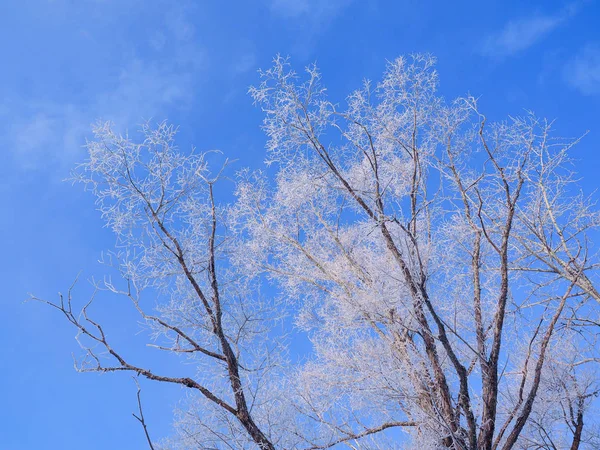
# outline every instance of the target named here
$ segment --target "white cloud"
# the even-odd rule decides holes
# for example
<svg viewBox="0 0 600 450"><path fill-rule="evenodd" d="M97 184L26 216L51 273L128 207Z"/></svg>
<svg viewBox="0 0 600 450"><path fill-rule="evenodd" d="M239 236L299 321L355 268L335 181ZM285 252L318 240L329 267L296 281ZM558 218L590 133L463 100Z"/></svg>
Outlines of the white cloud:
<svg viewBox="0 0 600 450"><path fill-rule="evenodd" d="M84 116L72 105L42 104L38 103L25 105L21 103L17 105L12 103L0 115L4 126L0 128L0 140L20 169L27 170L46 169L61 161L71 161L84 142L81 120Z"/></svg>
<svg viewBox="0 0 600 450"><path fill-rule="evenodd" d="M85 105L50 103L36 103L12 105L7 108L5 113L0 115L10 118L10 126L0 129L0 139L8 145L17 163L25 170L42 169L54 164L71 165L82 156L82 147L90 130L90 125L99 119L112 121L120 128L135 128L144 120L153 118L162 119L167 110L174 106L185 107L191 97L189 93L193 90L193 78L191 73L177 70L177 66L169 70L139 60L135 60L122 70L109 89L97 93L96 98Z"/></svg>
<svg viewBox="0 0 600 450"><path fill-rule="evenodd" d="M272 0L271 7L274 12L283 16L288 17L296 17L301 15L309 11L310 7L310 0Z"/></svg>
<svg viewBox="0 0 600 450"><path fill-rule="evenodd" d="M166 65L146 62L142 60L133 60L127 67L123 68L113 89L99 94L92 108L94 114L113 121L117 123L130 124L143 118L149 118L159 113L164 113L165 109L175 104L184 105L190 100L191 96L186 95L193 90L192 74L184 69L180 71L178 66L170 67Z"/></svg>
<svg viewBox="0 0 600 450"><path fill-rule="evenodd" d="M284 18L308 20L312 22L322 22L330 19L335 16L338 12L350 4L353 0L270 0L271 8L272 12Z"/></svg>
<svg viewBox="0 0 600 450"><path fill-rule="evenodd" d="M187 19L193 7L193 3L185 2L183 3L174 3L166 16L166 22L168 30L174 35L177 40L182 41L188 41L192 39L196 33L195 26Z"/></svg>
<svg viewBox="0 0 600 450"><path fill-rule="evenodd" d="M121 68L113 67L110 76L104 75L90 82L91 89L74 99L67 90L64 94L65 100L42 101L35 98L15 97L0 105L0 142L17 165L24 170L53 170L49 167L67 169L83 158L85 139L90 134L91 124L99 120L112 120L119 129L136 129L141 122L148 119L163 120L174 109L186 108L194 100L198 76L206 66L205 51L193 40L195 29L187 20L183 7L177 7L165 19L165 24L160 33L147 37L153 53L142 58L137 57L134 49L119 55L115 62L123 64Z"/></svg>
<svg viewBox="0 0 600 450"><path fill-rule="evenodd" d="M588 44L570 61L564 66L564 75L567 82L570 86L578 90L582 93L586 95L600 94L600 44Z"/></svg>
<svg viewBox="0 0 600 450"><path fill-rule="evenodd" d="M516 54L523 51L539 42L553 31L566 22L576 13L578 8L575 4L572 4L555 14L547 15L537 15L515 19L508 22L500 32L488 36L481 49L482 53L490 57L497 58L502 58Z"/></svg>
<svg viewBox="0 0 600 450"><path fill-rule="evenodd" d="M242 55L234 61L233 68L235 74L241 74L246 73L251 70L257 68L257 60L256 56L253 52L249 52Z"/></svg>
<svg viewBox="0 0 600 450"><path fill-rule="evenodd" d="M15 123L11 128L12 141L16 149L18 149L18 158L21 165L25 168L34 168L38 162L37 154L39 150L52 141L57 124L59 121L52 115L45 112L39 112L30 119Z"/></svg>
<svg viewBox="0 0 600 450"><path fill-rule="evenodd" d="M286 24L295 29L297 37L293 46L293 54L301 59L308 58L317 42L317 37L327 29L331 22L335 20L343 10L352 4L354 0L265 0L270 6L272 14L278 18L286 21ZM367 0L361 0L366 3Z"/></svg>

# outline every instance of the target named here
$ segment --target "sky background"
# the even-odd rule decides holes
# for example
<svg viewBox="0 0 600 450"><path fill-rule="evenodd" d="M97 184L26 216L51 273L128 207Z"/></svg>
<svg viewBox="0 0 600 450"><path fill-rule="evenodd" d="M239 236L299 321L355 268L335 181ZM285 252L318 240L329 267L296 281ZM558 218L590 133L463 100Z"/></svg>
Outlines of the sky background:
<svg viewBox="0 0 600 450"><path fill-rule="evenodd" d="M103 225L90 194L64 180L73 166L85 158L84 144L92 123L99 119L114 121L120 129L136 130L144 119L167 120L180 126L179 147L203 150L220 149L243 166L261 167L266 139L259 128L263 116L246 93L249 86L258 82L257 69L268 68L275 54L289 55L296 68L317 61L332 99L340 102L366 78L378 80L388 59L415 52L431 52L437 57L441 91L448 99L469 93L480 97L480 106L490 119L498 120L530 110L540 116L556 119L557 134L572 137L591 131L574 152L583 188L590 193L600 187L600 3L592 1L569 3L552 1L444 2L401 0L261 0L224 2L180 0L0 0L0 146L0 243L6 257L0 260L1 305L0 348L0 448L8 450L37 449L146 449L142 430L130 414L135 411L135 385L128 376L76 374L70 353L78 351L73 329L55 311L36 303L24 302L30 292L54 300L58 291L65 291L82 270L82 297L89 291L84 280L105 271L97 262L102 251L113 247L113 235ZM183 392L179 387L143 384L145 411L155 438L169 435L173 410ZM135 316L119 299L105 298L96 316L111 323L111 336L142 360L141 337L135 333Z"/></svg>

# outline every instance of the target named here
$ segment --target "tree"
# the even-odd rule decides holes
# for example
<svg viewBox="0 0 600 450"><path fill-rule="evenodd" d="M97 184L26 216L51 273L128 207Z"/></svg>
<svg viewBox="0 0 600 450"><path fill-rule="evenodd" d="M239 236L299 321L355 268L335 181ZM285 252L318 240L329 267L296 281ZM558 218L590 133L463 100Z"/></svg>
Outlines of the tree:
<svg viewBox="0 0 600 450"><path fill-rule="evenodd" d="M174 145L175 129L169 125L143 126L143 141L116 134L108 124L98 126L88 147L90 159L76 170L75 178L93 189L103 216L117 235L119 252L112 259L122 275L122 288L109 280L97 287L128 297L154 332L152 345L161 350L185 354L198 366L195 378L160 374L136 364L113 347L102 326L88 315L89 302L78 316L72 306L72 294L51 305L60 310L86 340L103 348L110 357L103 360L89 344L80 369L99 372L128 371L152 380L180 384L198 394L177 422L180 435L165 446L191 448L323 449L336 447L501 450L547 447L531 443L536 431L543 430L548 442L564 442L565 426L575 429L570 449L593 441L594 422L584 429L578 416L594 406L595 384L577 366L595 366L598 356L594 338L597 328L596 259L591 242L600 218L593 202L578 192L568 153L578 141L553 138L551 123L531 115L489 124L472 96L447 103L436 91L438 82L432 56L419 55L390 62L380 84L367 83L348 96L345 108L327 98L317 67L307 67L304 79L291 70L288 60L278 57L250 93L264 112L269 164L275 167L276 177L242 169L236 177L235 203L216 202L214 190L228 163L211 175L204 155L181 152ZM312 340L312 353L307 361L295 362L287 353L285 334L273 328L288 313ZM541 407L560 397L567 421L545 420ZM157 299L158 308L151 314L141 300L142 292ZM568 349L577 348L576 356L565 364Z"/></svg>
<svg viewBox="0 0 600 450"><path fill-rule="evenodd" d="M561 358L554 358L548 362L547 374L540 387L543 393L532 411L529 427L522 435L523 448L530 449L546 449L550 450L561 448L572 450L583 448L597 448L600 444L597 423L586 424L589 418L598 413L591 410L592 402L599 394L597 373L586 368L581 370L584 365L580 351L569 342L562 342L560 346L574 351L568 355L563 354Z"/></svg>

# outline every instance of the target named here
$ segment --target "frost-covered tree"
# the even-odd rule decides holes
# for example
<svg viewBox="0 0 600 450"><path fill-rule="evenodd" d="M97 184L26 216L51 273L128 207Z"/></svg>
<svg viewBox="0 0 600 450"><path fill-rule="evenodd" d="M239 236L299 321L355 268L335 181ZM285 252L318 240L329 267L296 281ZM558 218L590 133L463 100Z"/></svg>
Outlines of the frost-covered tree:
<svg viewBox="0 0 600 450"><path fill-rule="evenodd" d="M129 371L153 380L181 384L196 393L176 421L179 432L164 448L357 449L457 449L482 450L592 448L599 443L594 411L597 405L598 319L597 258L591 241L600 223L600 214L591 201L578 191L569 152L578 141L553 138L551 123L529 115L489 124L473 96L447 102L438 94L434 58L421 54L389 63L381 83L366 82L342 104L329 99L316 66L307 68L304 77L294 73L286 59L278 58L250 93L265 114L264 129L268 136L267 163L276 168L273 180L261 172L240 171L236 177L236 202L220 205L213 192L222 171L211 175L203 155L181 152L174 145L174 129L166 125L143 128L143 141L118 135L107 125L99 126L89 147L89 160L76 170L76 178L92 188L106 221L117 233L122 287L109 281L98 287L130 298L154 333L152 345L164 351L186 354L197 367L195 378L158 374L124 358L85 307L79 316L72 307L71 296L51 304L62 311L83 337L108 351L109 359L101 359L89 344L81 369L96 371ZM285 332L307 333L313 349L307 359L295 359ZM147 312L140 298L145 291L158 298L156 311ZM287 313L295 319L278 322Z"/></svg>

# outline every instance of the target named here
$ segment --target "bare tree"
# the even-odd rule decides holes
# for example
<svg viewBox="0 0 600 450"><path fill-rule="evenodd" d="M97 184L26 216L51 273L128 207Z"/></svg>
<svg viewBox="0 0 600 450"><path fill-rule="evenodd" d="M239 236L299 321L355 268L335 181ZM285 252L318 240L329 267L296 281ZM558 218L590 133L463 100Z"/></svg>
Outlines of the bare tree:
<svg viewBox="0 0 600 450"><path fill-rule="evenodd" d="M252 336L265 327L265 320L259 319L265 311L258 302L247 301L245 282L227 274L226 267L219 272L221 254L227 254L229 242L219 220L222 212L215 202L213 189L221 174L210 175L204 155L182 154L174 145L175 128L164 123L155 128L143 127L144 141L138 143L114 133L109 124L101 124L94 131L97 140L88 143L89 159L76 170L75 180L86 184L97 197L100 211L117 236L119 253L111 254L107 262L119 270L124 284L120 288L109 279L95 285L98 290L106 290L129 298L156 338L150 344L158 350L188 355L197 365L199 379L159 373L134 362L113 346L103 327L90 316L89 310L94 297L79 312L73 309L72 290L57 303L46 302L62 312L70 323L78 329L80 342L85 351L85 357L78 366L81 371L106 372L127 371L155 381L177 384L196 391L215 412L206 415L215 429L225 427L244 444L249 438L259 449L275 449L271 439L256 422L251 411L255 400L256 380L245 382L251 375L258 378L269 369L270 363L251 358L248 351L246 367L240 361L245 345L254 345ZM162 300L156 314L147 312L141 299L142 292L149 288ZM99 352L109 355L107 361Z"/></svg>
<svg viewBox="0 0 600 450"><path fill-rule="evenodd" d="M593 407L596 389L576 366L597 363L593 323L597 323L596 257L590 239L597 230L600 217L592 202L577 192L569 151L579 141L553 138L551 123L531 115L489 124L473 96L447 102L436 92L438 80L432 56L420 55L390 62L380 84L368 83L348 96L345 107L328 99L316 66L307 67L305 78L294 73L286 59L278 58L250 94L264 110L269 163L277 168L274 180L259 172L240 171L233 205L218 205L213 188L222 174L210 175L204 156L179 152L173 145L175 130L164 124L155 129L145 126L143 143L115 134L107 124L96 128L96 139L88 145L91 159L77 170L77 178L93 189L103 214L119 238L122 289L109 281L98 287L128 297L163 342L156 348L189 356L198 366L198 378L159 374L135 364L112 347L101 325L89 317L87 305L80 317L72 308L71 295L51 305L59 309L84 337L107 351L114 364L106 365L89 344L81 369L97 371L130 371L153 380L180 384L198 392L197 402L177 418L179 436L169 443L174 448L260 448L264 449L393 448L496 450L560 447L571 429L570 449L578 449L595 422L584 425L584 413ZM312 355L302 363L283 357L285 348L269 325L289 311L312 341ZM146 313L139 296L149 289L160 297L158 312ZM583 357L565 364L566 334ZM557 401L566 412L559 421L539 407ZM271 294L263 298L261 285Z"/></svg>
<svg viewBox="0 0 600 450"><path fill-rule="evenodd" d="M598 215L588 201L572 194L567 152L578 140L558 140L551 137L551 124L529 115L489 125L472 96L448 104L436 94L437 76L430 56L418 56L391 62L382 82L376 85L369 82L348 97L345 109L327 99L317 68L308 67L305 81L300 79L280 57L272 69L263 73L264 82L250 92L264 110L270 161L280 167L275 189L262 197L278 201L245 201L242 211L261 204L247 220L255 240L272 250L263 267L281 280L291 296L297 296L299 286L312 287L314 299L307 304L308 325L316 334L316 363L334 392L339 390L339 371L352 365L356 384L348 383L347 396L363 395L362 383L374 383L366 389L382 394L389 415L399 422L404 418L419 423L408 431L419 441L428 433L437 446L466 449L515 448L537 397L547 352L566 307L581 298L598 298L593 282L594 264L585 233L598 225ZM508 409L502 396L514 373L520 381L522 393ZM530 344L517 352L511 339L528 340ZM383 369L381 362L386 351L392 361Z"/></svg>
<svg viewBox="0 0 600 450"><path fill-rule="evenodd" d="M558 330L559 335L551 351L553 356L547 361L540 387L541 394L532 411L531 418L523 431L522 447L526 449L566 449L573 450L594 449L600 445L598 423L593 419L597 414L594 399L600 394L596 364L591 364L589 349L578 347L578 339L574 338L572 330Z"/></svg>

